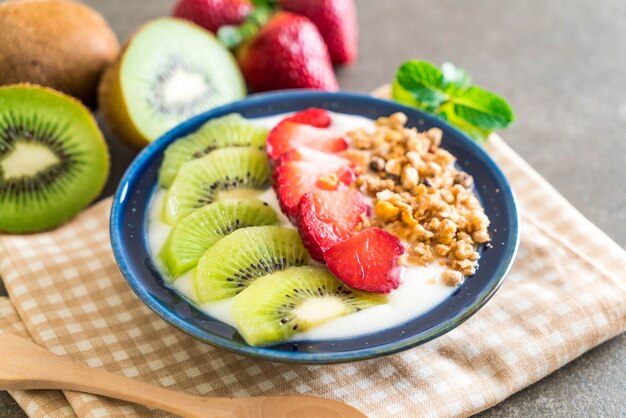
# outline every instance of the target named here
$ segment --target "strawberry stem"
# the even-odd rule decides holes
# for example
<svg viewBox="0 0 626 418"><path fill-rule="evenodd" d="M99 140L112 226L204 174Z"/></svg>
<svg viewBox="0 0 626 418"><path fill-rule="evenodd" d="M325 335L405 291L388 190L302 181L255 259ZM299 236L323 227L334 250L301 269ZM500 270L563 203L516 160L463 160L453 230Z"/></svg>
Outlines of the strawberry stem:
<svg viewBox="0 0 626 418"><path fill-rule="evenodd" d="M267 23L271 16L273 10L266 6L258 5L253 12L248 15L242 24L238 25L224 25L218 29L217 36L228 48L233 49L239 46L255 36L263 26Z"/></svg>
<svg viewBox="0 0 626 418"><path fill-rule="evenodd" d="M263 6L274 9L278 7L279 0L252 0L252 2L256 7Z"/></svg>

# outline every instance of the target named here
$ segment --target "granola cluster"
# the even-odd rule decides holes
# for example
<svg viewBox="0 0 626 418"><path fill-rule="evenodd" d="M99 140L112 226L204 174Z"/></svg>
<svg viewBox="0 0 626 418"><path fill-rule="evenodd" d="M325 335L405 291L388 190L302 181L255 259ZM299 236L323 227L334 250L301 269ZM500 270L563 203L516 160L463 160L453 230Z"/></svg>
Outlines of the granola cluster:
<svg viewBox="0 0 626 418"><path fill-rule="evenodd" d="M464 281L464 276L474 274L478 264L479 254L476 247L491 240L488 231L489 221L480 203L473 192L473 178L454 166L455 157L440 147L442 136L441 130L433 128L421 133L414 128L405 128L407 117L400 112L387 117L378 118L374 133L359 129L349 133L353 147L346 155L358 165L357 186L373 199L374 215L373 219L363 219L363 227L376 226L382 227L405 241L409 249L400 261L407 265L426 265L436 260L446 263L448 267L442 276L446 284L454 287Z"/></svg>

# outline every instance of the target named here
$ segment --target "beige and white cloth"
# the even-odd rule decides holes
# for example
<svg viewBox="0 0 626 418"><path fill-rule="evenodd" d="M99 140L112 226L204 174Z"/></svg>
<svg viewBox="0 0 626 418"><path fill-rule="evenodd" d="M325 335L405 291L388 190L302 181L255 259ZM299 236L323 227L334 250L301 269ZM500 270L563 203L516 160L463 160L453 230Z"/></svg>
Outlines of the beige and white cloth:
<svg viewBox="0 0 626 418"><path fill-rule="evenodd" d="M372 417L442 417L465 416L484 410L541 378L600 343L626 330L626 253L571 206L556 191L495 135L487 145L487 150L505 172L518 197L522 215L521 246L512 271L491 301L473 317L450 333L409 351L378 359L341 365L314 366L281 364L242 357L199 342L164 322L143 305L124 281L113 259L107 230L111 200L103 200L60 229L28 236L0 236L0 275L4 280L11 300L0 300L0 330L27 336L50 351L86 365L190 394L208 396L247 396L277 394L307 394L338 399L357 407ZM167 416L163 413L105 398L70 392L46 391L21 391L11 393L30 417L50 417Z"/></svg>

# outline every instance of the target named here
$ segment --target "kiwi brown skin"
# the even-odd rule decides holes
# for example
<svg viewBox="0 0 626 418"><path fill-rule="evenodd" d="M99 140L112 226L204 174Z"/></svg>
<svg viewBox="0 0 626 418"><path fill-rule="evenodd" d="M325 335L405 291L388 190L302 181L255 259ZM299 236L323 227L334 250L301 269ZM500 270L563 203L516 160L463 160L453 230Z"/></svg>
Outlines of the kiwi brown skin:
<svg viewBox="0 0 626 418"><path fill-rule="evenodd" d="M149 139L144 136L135 126L128 113L127 107L122 90L120 79L120 68L127 44L112 64L107 67L101 79L98 91L98 105L105 123L115 137L124 141L137 149L141 149L150 143Z"/></svg>
<svg viewBox="0 0 626 418"><path fill-rule="evenodd" d="M106 67L103 73L98 86L98 107L106 125L116 138L120 139L138 150L142 149L152 141L141 133L136 127L129 114L128 107L124 98L120 78L120 72L125 52L135 37L147 24L140 27L126 40L114 61Z"/></svg>
<svg viewBox="0 0 626 418"><path fill-rule="evenodd" d="M94 10L82 4L67 0L13 0L0 3L0 27L2 32L0 46L0 85L6 85L26 82L49 87L77 98L90 107L95 107L98 83L104 68L114 60L119 51L119 44L115 35L102 16Z"/></svg>
<svg viewBox="0 0 626 418"><path fill-rule="evenodd" d="M106 68L98 86L98 106L107 127L117 138L139 150L157 139L145 134L139 129L130 114L127 99L122 88L121 73L127 51L140 33L159 20L165 20L174 21L195 28L212 36L206 29L188 20L174 17L164 17L146 23L137 29L124 43L122 49L112 64Z"/></svg>

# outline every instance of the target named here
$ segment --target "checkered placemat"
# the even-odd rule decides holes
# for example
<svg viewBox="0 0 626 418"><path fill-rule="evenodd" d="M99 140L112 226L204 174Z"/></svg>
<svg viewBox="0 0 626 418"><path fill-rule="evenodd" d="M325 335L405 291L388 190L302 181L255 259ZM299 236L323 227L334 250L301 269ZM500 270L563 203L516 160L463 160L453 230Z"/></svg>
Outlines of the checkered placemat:
<svg viewBox="0 0 626 418"><path fill-rule="evenodd" d="M140 302L121 276L114 261L108 237L108 221L111 199L99 203L61 228L41 234L25 236L0 236L0 274L4 280L13 305L0 301L0 330L26 335L52 352L93 367L190 394L210 396L246 396L280 394L307 394L338 399L357 407L372 417L466 416L488 408L528 385L535 382L596 345L626 330L626 253L572 207L500 139L493 136L486 148L509 178L518 197L522 213L522 238L519 254L510 275L495 296L482 310L452 332L417 348L385 358L343 365L313 366L281 364L246 358L200 343L161 320ZM128 415L159 416L167 414L108 399L70 392L29 391L11 393L30 416L73 416L98 417Z"/></svg>

